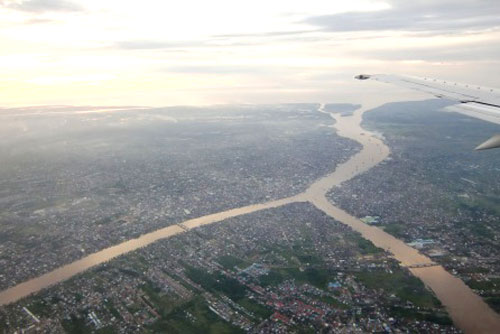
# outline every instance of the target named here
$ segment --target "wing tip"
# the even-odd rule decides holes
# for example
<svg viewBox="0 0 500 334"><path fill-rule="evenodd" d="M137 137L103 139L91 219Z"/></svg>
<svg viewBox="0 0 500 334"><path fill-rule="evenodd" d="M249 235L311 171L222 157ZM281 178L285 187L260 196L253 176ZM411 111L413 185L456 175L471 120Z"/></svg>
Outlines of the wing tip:
<svg viewBox="0 0 500 334"><path fill-rule="evenodd" d="M366 80L371 78L371 75L365 74L361 74L357 75L353 78L360 80Z"/></svg>
<svg viewBox="0 0 500 334"><path fill-rule="evenodd" d="M500 134L499 134L492 136L492 137L479 145L474 149L478 151L483 150L496 148L500 148Z"/></svg>

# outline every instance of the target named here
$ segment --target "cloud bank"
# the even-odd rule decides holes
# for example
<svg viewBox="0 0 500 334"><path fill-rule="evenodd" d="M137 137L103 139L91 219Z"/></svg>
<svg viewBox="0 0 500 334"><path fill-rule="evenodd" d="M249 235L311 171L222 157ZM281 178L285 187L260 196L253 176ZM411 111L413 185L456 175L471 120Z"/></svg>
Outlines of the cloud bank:
<svg viewBox="0 0 500 334"><path fill-rule="evenodd" d="M21 11L34 13L53 12L75 12L84 10L82 6L78 4L69 1L63 0L26 0L24 1L4 1L0 2L0 6L9 9L17 10Z"/></svg>
<svg viewBox="0 0 500 334"><path fill-rule="evenodd" d="M497 0L490 0L474 1L470 0L454 1L447 0L437 1L418 0L414 1L389 1L391 9L369 12L351 12L329 15L315 16L307 18L304 23L319 27L326 31L337 32L398 30L441 33L460 30L461 31L500 27L499 12L499 4Z"/></svg>

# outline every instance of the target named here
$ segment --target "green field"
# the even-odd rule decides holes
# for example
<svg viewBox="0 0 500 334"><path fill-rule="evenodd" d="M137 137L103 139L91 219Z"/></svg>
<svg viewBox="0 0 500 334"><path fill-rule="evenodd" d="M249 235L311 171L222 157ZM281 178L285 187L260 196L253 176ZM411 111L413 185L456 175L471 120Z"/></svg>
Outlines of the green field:
<svg viewBox="0 0 500 334"><path fill-rule="evenodd" d="M219 334L234 333L244 333L239 328L235 327L221 319L213 312L208 307L202 296L198 296L189 302L176 308L169 314L153 324L150 329L154 332L159 333L185 334L196 333ZM187 314L191 314L193 318L188 317Z"/></svg>
<svg viewBox="0 0 500 334"><path fill-rule="evenodd" d="M385 290L389 295L394 294L402 300L411 302L416 306L424 308L440 307L440 303L436 297L431 292L427 290L422 282L417 278L401 270L391 273L379 270L381 271L363 271L355 273L356 278L368 288Z"/></svg>

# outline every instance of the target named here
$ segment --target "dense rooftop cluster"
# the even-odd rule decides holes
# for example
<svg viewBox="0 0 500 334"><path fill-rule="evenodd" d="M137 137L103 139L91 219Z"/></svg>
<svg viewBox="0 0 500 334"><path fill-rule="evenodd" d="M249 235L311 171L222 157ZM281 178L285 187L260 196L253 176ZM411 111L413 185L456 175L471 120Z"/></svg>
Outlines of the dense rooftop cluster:
<svg viewBox="0 0 500 334"><path fill-rule="evenodd" d="M460 277L480 294L498 311L500 310L500 218L500 180L497 175L500 170L500 150L477 152L471 149L485 136L497 130L494 125L453 113L437 112L446 102L438 101L427 101L416 103L396 103L366 114L364 126L382 133L392 151L390 159L332 191L329 196L332 202L358 217L379 216L376 224L388 232L420 249L453 273Z"/></svg>
<svg viewBox="0 0 500 334"><path fill-rule="evenodd" d="M327 333L386 331L392 332L421 331L440 333L458 333L435 297L416 279L387 255L344 225L336 222L308 204L292 204L280 208L262 211L186 232L110 262L67 282L44 291L40 294L4 308L0 312L0 324L9 334L16 329L52 331L111 333L190 332L221 333L237 332L264 333L322 332Z"/></svg>
<svg viewBox="0 0 500 334"><path fill-rule="evenodd" d="M36 113L32 110L3 110L0 114L0 121L8 130L23 126L27 131L0 132L0 153L2 160L0 171L0 289L4 289L99 250L157 229L189 219L237 207L294 195L304 190L312 181L334 169L336 164L347 159L357 147L355 143L338 137L327 125L332 120L317 111L317 104L300 105L242 106L203 108L175 108L86 113L81 110Z"/></svg>

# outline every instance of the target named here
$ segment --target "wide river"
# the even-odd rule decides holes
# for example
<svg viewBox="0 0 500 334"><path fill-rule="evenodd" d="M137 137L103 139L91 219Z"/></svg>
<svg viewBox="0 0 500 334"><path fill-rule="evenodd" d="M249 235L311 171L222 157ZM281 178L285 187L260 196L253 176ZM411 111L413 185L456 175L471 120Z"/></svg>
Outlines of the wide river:
<svg viewBox="0 0 500 334"><path fill-rule="evenodd" d="M432 290L447 309L456 326L468 333L500 333L500 316L495 312L477 295L460 280L449 273L413 248L380 229L363 223L358 219L330 203L326 197L328 191L346 181L370 169L388 157L390 150L377 136L361 127L363 113L378 106L378 102L364 105L350 116L342 116L332 113L327 113L337 121L333 126L339 135L357 141L362 145L362 149L347 161L337 166L335 171L316 181L304 192L294 196L261 204L246 206L193 219L157 230L139 237L99 251L74 262L0 292L0 306L14 302L48 287L68 279L88 269L108 261L116 257L146 246L158 241L200 226L222 221L229 218L297 202L308 202L335 219L349 226L377 246L387 251L404 266L409 267L411 272L418 277ZM318 111L326 114L323 104Z"/></svg>

